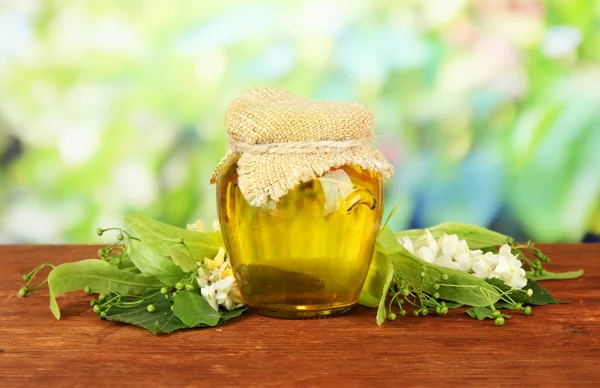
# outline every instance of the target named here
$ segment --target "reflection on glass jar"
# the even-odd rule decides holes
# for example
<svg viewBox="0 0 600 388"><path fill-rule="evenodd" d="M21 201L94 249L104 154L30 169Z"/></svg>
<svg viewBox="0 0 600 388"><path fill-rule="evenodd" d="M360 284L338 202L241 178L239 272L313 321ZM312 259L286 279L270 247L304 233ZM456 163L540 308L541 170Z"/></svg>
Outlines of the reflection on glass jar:
<svg viewBox="0 0 600 388"><path fill-rule="evenodd" d="M244 299L249 308L261 314L287 318L310 318L342 313L350 309L357 301L371 262L375 240L381 221L383 202L382 178L379 174L351 164L329 171L320 177L298 185L276 202L272 200L265 205L258 207L251 206L243 196L238 186L237 165L238 156L231 155L217 177L217 197L220 223L223 233L226 247Z"/></svg>

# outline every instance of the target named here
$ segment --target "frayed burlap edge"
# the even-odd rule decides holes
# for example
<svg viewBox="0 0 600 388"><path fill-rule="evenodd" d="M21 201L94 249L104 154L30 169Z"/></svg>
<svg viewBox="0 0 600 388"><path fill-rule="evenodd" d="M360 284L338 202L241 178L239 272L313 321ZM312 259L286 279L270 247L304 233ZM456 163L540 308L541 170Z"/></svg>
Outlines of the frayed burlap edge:
<svg viewBox="0 0 600 388"><path fill-rule="evenodd" d="M393 174L393 168L386 159L377 149L366 144L361 146L320 154L265 154L243 153L238 161L238 184L244 198L253 206L260 206L265 204L270 200L277 201L297 185L319 177L332 169L351 164L379 173L383 179L387 179ZM218 166L210 182L214 184L227 158L234 153L230 150Z"/></svg>

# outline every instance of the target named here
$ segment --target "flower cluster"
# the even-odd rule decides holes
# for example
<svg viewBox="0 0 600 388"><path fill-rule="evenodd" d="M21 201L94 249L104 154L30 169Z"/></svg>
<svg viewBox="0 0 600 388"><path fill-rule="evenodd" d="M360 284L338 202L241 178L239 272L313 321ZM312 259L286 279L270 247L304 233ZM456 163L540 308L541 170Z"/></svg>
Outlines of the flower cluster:
<svg viewBox="0 0 600 388"><path fill-rule="evenodd" d="M224 307L228 310L232 310L243 305L239 289L236 283L234 275L228 260L225 257L225 252L222 247L214 259L205 258L203 263L199 264L197 280L202 295L209 303L213 309L217 311L220 305Z"/></svg>
<svg viewBox="0 0 600 388"><path fill-rule="evenodd" d="M444 233L437 241L428 229L422 236L414 240L404 236L398 240L410 253L423 260L437 265L470 273L482 279L498 278L514 289L521 289L526 286L527 282L521 261L512 253L511 247L507 244L502 245L497 254L480 250L470 250L465 240L454 234L450 235Z"/></svg>
<svg viewBox="0 0 600 388"><path fill-rule="evenodd" d="M198 261L198 272L197 281L200 288L201 295L206 299L214 310L218 311L220 305L228 310L232 310L239 307L243 306L243 301L232 270L229 262L226 258L224 249L220 248L217 254L213 259L205 258L203 263ZM202 220L198 220L193 224L188 224L186 229L200 232L204 232L204 225ZM218 221L215 220L212 226L215 231L220 230Z"/></svg>

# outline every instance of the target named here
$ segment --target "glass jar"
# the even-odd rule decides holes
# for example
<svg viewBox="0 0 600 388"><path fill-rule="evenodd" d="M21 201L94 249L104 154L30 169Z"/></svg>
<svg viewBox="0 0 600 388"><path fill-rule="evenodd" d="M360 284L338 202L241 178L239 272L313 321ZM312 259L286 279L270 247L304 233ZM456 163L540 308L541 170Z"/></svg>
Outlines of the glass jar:
<svg viewBox="0 0 600 388"><path fill-rule="evenodd" d="M260 314L285 318L311 318L342 314L356 304L371 263L375 241L381 222L383 203L382 179L380 174L354 165L347 165L331 170L320 177L298 185L277 201L270 200L266 205L256 207L249 204L238 187L237 163L239 155L231 154L216 177L219 219L227 251L244 300L250 309Z"/></svg>

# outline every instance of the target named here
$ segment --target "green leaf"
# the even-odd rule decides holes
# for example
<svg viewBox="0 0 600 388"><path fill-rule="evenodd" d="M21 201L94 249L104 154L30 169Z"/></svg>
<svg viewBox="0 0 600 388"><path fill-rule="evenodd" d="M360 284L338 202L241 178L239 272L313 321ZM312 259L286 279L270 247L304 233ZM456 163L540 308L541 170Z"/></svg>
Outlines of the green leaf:
<svg viewBox="0 0 600 388"><path fill-rule="evenodd" d="M380 299L376 297L374 291L373 293L369 290L363 288L359 297L358 304L362 305L362 306L374 308L379 306Z"/></svg>
<svg viewBox="0 0 600 388"><path fill-rule="evenodd" d="M207 301L200 295L197 292L183 291L175 296L174 300L173 311L178 318L188 326L194 326L201 324L212 326L217 325L221 317L221 314L213 309Z"/></svg>
<svg viewBox="0 0 600 388"><path fill-rule="evenodd" d="M55 298L66 293L78 290L83 289L87 286L94 290L101 290L109 292L113 291L123 294L139 294L150 288L162 287L164 284L152 276L143 275L121 270L104 261L95 259L89 259L77 262L61 264L53 269L48 276L48 280L50 299L50 308L56 319L60 319L60 311Z"/></svg>
<svg viewBox="0 0 600 388"><path fill-rule="evenodd" d="M538 283L530 279L523 290L513 290L501 280L496 278L486 280L488 283L497 287L504 292L510 292L509 295L516 303L521 303L525 305L536 305L559 304L566 303L553 298L547 289L540 287ZM534 292L531 297L527 296L525 290L530 289Z"/></svg>
<svg viewBox="0 0 600 388"><path fill-rule="evenodd" d="M446 307L449 309L455 309L463 307L464 305L460 303L448 301L446 303Z"/></svg>
<svg viewBox="0 0 600 388"><path fill-rule="evenodd" d="M150 246L152 250L164 256L168 256L171 254L170 249L180 237L183 240L195 259L199 261L206 257L212 258L216 255L219 249L223 244L221 232L199 232L183 229L154 220L148 217L137 215L131 215L126 217L126 221L129 226L142 241Z"/></svg>
<svg viewBox="0 0 600 388"><path fill-rule="evenodd" d="M506 309L514 309L514 304L509 302L503 301L499 301L493 305L497 309L505 308Z"/></svg>
<svg viewBox="0 0 600 388"><path fill-rule="evenodd" d="M445 301L446 307L449 309L455 309L463 307L465 305L455 302L449 301ZM432 300L434 299L429 299L431 300L428 300L427 305L430 308L435 309L438 305L437 301Z"/></svg>
<svg viewBox="0 0 600 388"><path fill-rule="evenodd" d="M543 275L535 275L533 271L527 272L527 279L536 281L541 280L560 280L573 279L581 277L585 272L582 270L568 272L556 273L544 270Z"/></svg>
<svg viewBox="0 0 600 388"><path fill-rule="evenodd" d="M455 222L450 222L437 225L428 229L435 239L439 238L444 234L455 234L461 239L465 239L470 249L478 249L510 243L513 241L510 237L476 225L470 224L466 224ZM398 238L405 237L415 239L423 235L425 229L413 229L399 232L394 235Z"/></svg>
<svg viewBox="0 0 600 388"><path fill-rule="evenodd" d="M169 259L161 255L155 251L147 244L142 241L131 239L128 246L128 253L133 263L143 274L153 276L158 279L166 285L171 286L176 284L184 275L184 273L180 267L175 264Z"/></svg>
<svg viewBox="0 0 600 388"><path fill-rule="evenodd" d="M134 307L125 308L114 306L109 309L106 313L106 319L112 321L126 323L142 327L153 333L168 333L177 330L195 328L209 327L209 325L202 323L192 326L186 324L176 316L173 310L171 310L172 303L170 299L166 299L158 290L150 290L137 297L126 297L121 300L125 302L130 303L138 301L142 298L147 298L144 302ZM245 308L240 308L230 311L222 311L218 323L221 324L229 320L240 316L245 310ZM151 313L147 311L147 306L152 303L155 307L155 311Z"/></svg>
<svg viewBox="0 0 600 388"><path fill-rule="evenodd" d="M241 316L246 310L246 308L245 307L241 307L233 310L220 310L221 318L220 324L223 323L228 320L231 319Z"/></svg>
<svg viewBox="0 0 600 388"><path fill-rule="evenodd" d="M492 319L494 319L492 310L488 307L480 306L476 307L474 307L464 311L463 313L467 314L474 319L483 320L487 318ZM501 314L500 316L504 318L511 318L511 316L506 314Z"/></svg>
<svg viewBox="0 0 600 388"><path fill-rule="evenodd" d="M387 291L389 288L393 277L393 273L394 269L390 260L386 256L379 252L376 254L379 256L383 256L386 262L386 274L385 281L382 286L382 290L378 306L377 314L376 316L377 324L380 325L386 320L387 316L386 302L387 296Z"/></svg>
<svg viewBox="0 0 600 388"><path fill-rule="evenodd" d="M135 265L132 261L128 253L126 252L125 251L122 257L121 262L118 266L118 269L125 271L132 272L138 274L142 273L141 272Z"/></svg>
<svg viewBox="0 0 600 388"><path fill-rule="evenodd" d="M180 244L176 244L168 247L168 251L171 258L176 265L180 267L183 271L188 272L196 270L197 266L194 258L190 256L190 252L188 252L186 248ZM199 261L203 260L199 257Z"/></svg>
<svg viewBox="0 0 600 388"><path fill-rule="evenodd" d="M482 306L477 306L464 311L465 314L467 314L473 318L476 319L482 320L488 318L493 318L492 313L492 312L488 307Z"/></svg>
<svg viewBox="0 0 600 388"><path fill-rule="evenodd" d="M133 303L137 301L141 298L148 298L142 303L134 307L126 308L114 306L109 309L106 313L106 320L126 323L142 327L154 333L168 333L180 329L189 328L172 312L171 307L172 303L156 290L150 290L137 297L126 297L121 300L126 303ZM150 303L156 307L154 312L148 312L147 307ZM113 293L109 298L114 295Z"/></svg>
<svg viewBox="0 0 600 388"><path fill-rule="evenodd" d="M361 291L358 303L367 307L378 307L382 296L386 294L388 289L385 286L389 273L393 274L393 266L391 272L389 269L391 264L386 255L378 251L376 251L372 260L366 280Z"/></svg>
<svg viewBox="0 0 600 388"><path fill-rule="evenodd" d="M394 234L389 226L386 226L381 229L377 237L376 244L376 250L377 250L385 254L391 254L401 252L402 246L397 242L398 237Z"/></svg>

